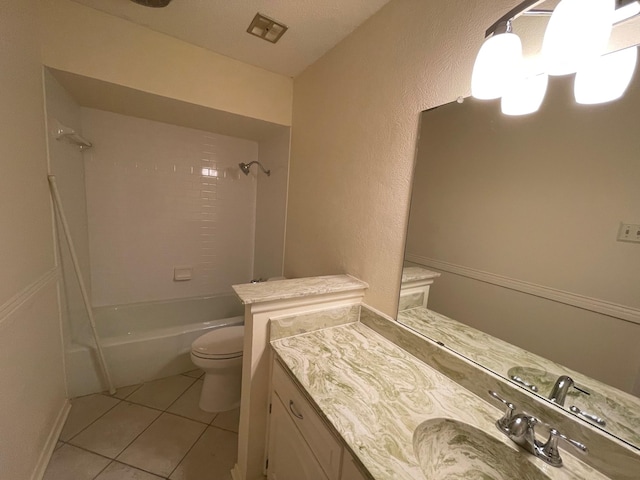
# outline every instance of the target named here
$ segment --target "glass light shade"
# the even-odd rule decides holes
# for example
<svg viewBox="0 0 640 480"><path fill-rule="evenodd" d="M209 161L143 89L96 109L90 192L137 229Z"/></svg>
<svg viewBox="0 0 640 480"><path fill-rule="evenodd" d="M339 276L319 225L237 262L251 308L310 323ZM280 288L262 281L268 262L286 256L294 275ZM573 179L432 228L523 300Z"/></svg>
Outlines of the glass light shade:
<svg viewBox="0 0 640 480"><path fill-rule="evenodd" d="M610 102L623 96L633 77L637 65L638 47L632 47L599 57L578 71L575 79L574 92L576 101L581 104L594 104Z"/></svg>
<svg viewBox="0 0 640 480"><path fill-rule="evenodd" d="M615 10L613 17L612 23L615 24L640 14L640 1L634 1Z"/></svg>
<svg viewBox="0 0 640 480"><path fill-rule="evenodd" d="M574 73L583 65L604 52L611 34L613 17L615 9L615 0L562 0L555 9L550 19L543 41L542 52L546 72L551 75L562 75Z"/></svg>
<svg viewBox="0 0 640 480"><path fill-rule="evenodd" d="M547 74L542 74L536 76L524 78L514 84L510 90L502 97L501 104L501 109L504 114L513 116L530 114L538 111L544 99L547 90L549 78Z"/></svg>
<svg viewBox="0 0 640 480"><path fill-rule="evenodd" d="M485 100L500 98L506 92L509 87L521 74L523 60L522 51L522 44L519 37L512 33L493 34L484 43L479 52L474 65L471 88L473 97Z"/></svg>

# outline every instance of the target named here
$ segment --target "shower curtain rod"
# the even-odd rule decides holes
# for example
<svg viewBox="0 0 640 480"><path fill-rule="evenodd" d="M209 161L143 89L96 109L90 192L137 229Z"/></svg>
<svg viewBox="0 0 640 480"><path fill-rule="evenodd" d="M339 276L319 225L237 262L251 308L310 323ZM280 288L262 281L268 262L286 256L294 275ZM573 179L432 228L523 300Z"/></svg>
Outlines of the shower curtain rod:
<svg viewBox="0 0 640 480"><path fill-rule="evenodd" d="M116 391L109 371L106 363L101 344L96 327L92 309L89 298L80 268L74 244L70 234L70 230L67 221L62 205L54 175L48 175L48 179L50 186L54 204L59 215L65 236L71 255L73 267L79 283L82 296L89 320L98 355L99 364L107 382L109 393L113 395Z"/></svg>

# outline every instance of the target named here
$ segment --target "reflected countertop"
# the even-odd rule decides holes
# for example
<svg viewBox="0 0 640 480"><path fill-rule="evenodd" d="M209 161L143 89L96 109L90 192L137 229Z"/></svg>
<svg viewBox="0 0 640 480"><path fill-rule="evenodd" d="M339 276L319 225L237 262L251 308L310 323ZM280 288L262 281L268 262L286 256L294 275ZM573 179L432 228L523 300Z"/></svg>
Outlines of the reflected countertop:
<svg viewBox="0 0 640 480"><path fill-rule="evenodd" d="M565 402L566 409L574 405L581 410L602 418L607 422L606 431L634 445L640 445L640 399L561 365L433 311L423 307L418 307L399 312L398 319L400 323L433 340L438 342L480 364L492 371L507 378L514 373L528 382L537 386L541 396L548 397L555 380L561 375L567 375L573 378L577 385L590 394L585 394L575 389L571 390Z"/></svg>

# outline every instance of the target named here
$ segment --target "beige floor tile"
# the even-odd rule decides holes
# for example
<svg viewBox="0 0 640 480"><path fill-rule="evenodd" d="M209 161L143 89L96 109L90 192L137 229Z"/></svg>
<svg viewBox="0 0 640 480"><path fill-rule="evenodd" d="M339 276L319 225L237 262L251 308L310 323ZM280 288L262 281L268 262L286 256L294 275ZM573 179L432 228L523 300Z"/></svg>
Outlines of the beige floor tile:
<svg viewBox="0 0 640 480"><path fill-rule="evenodd" d="M194 378L199 378L203 376L204 375L204 371L200 369L196 369L183 373L182 375L188 376Z"/></svg>
<svg viewBox="0 0 640 480"><path fill-rule="evenodd" d="M118 457L119 461L162 476L168 476L179 463L199 437L207 426L203 424L167 413L164 413Z"/></svg>
<svg viewBox="0 0 640 480"><path fill-rule="evenodd" d="M124 401L111 410L82 432L71 440L70 443L113 459L119 454L160 415L160 411Z"/></svg>
<svg viewBox="0 0 640 480"><path fill-rule="evenodd" d="M142 386L139 383L138 385L134 385L123 387L121 387L117 389L115 394L112 395L113 397L121 399L125 399L139 388Z"/></svg>
<svg viewBox="0 0 640 480"><path fill-rule="evenodd" d="M64 445L54 452L44 475L43 480L91 480L109 464L110 460L100 456L83 450L70 445Z"/></svg>
<svg viewBox="0 0 640 480"><path fill-rule="evenodd" d="M238 432L240 408L225 412L217 414L217 415L211 424L212 426L217 427L234 432Z"/></svg>
<svg viewBox="0 0 640 480"><path fill-rule="evenodd" d="M208 426L206 431L171 475L171 480L198 480L202 479L231 480L230 471L237 459L237 434Z"/></svg>
<svg viewBox="0 0 640 480"><path fill-rule="evenodd" d="M197 380L192 386L173 403L167 411L179 415L198 421L209 424L214 418L216 414L203 411L199 407L199 403L203 382L202 380Z"/></svg>
<svg viewBox="0 0 640 480"><path fill-rule="evenodd" d="M127 465L117 462L113 462L94 480L157 480L162 478Z"/></svg>
<svg viewBox="0 0 640 480"><path fill-rule="evenodd" d="M144 384L137 390L127 398L128 401L159 409L164 410L168 407L195 382L194 378L181 375L177 375L153 381Z"/></svg>
<svg viewBox="0 0 640 480"><path fill-rule="evenodd" d="M55 448L54 446L54 451L58 449L64 445L65 444L61 441L58 441L56 444Z"/></svg>
<svg viewBox="0 0 640 480"><path fill-rule="evenodd" d="M72 407L69 414L60 436L61 440L66 441L70 439L97 419L120 402L120 400L115 398L98 394L75 398L71 400Z"/></svg>

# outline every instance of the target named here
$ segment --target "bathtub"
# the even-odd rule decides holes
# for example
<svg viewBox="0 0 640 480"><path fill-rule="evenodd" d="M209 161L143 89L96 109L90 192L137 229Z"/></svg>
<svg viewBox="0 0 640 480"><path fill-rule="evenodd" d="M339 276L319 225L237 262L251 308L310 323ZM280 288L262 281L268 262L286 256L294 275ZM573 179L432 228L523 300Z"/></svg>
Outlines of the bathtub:
<svg viewBox="0 0 640 480"><path fill-rule="evenodd" d="M107 364L115 387L131 385L184 372L194 368L190 359L190 346L195 339L208 331L230 325L243 324L243 306L233 293L214 296L94 308L94 316ZM69 396L74 397L108 390L100 371L89 325L85 324L75 331L74 336L66 350L66 362Z"/></svg>

